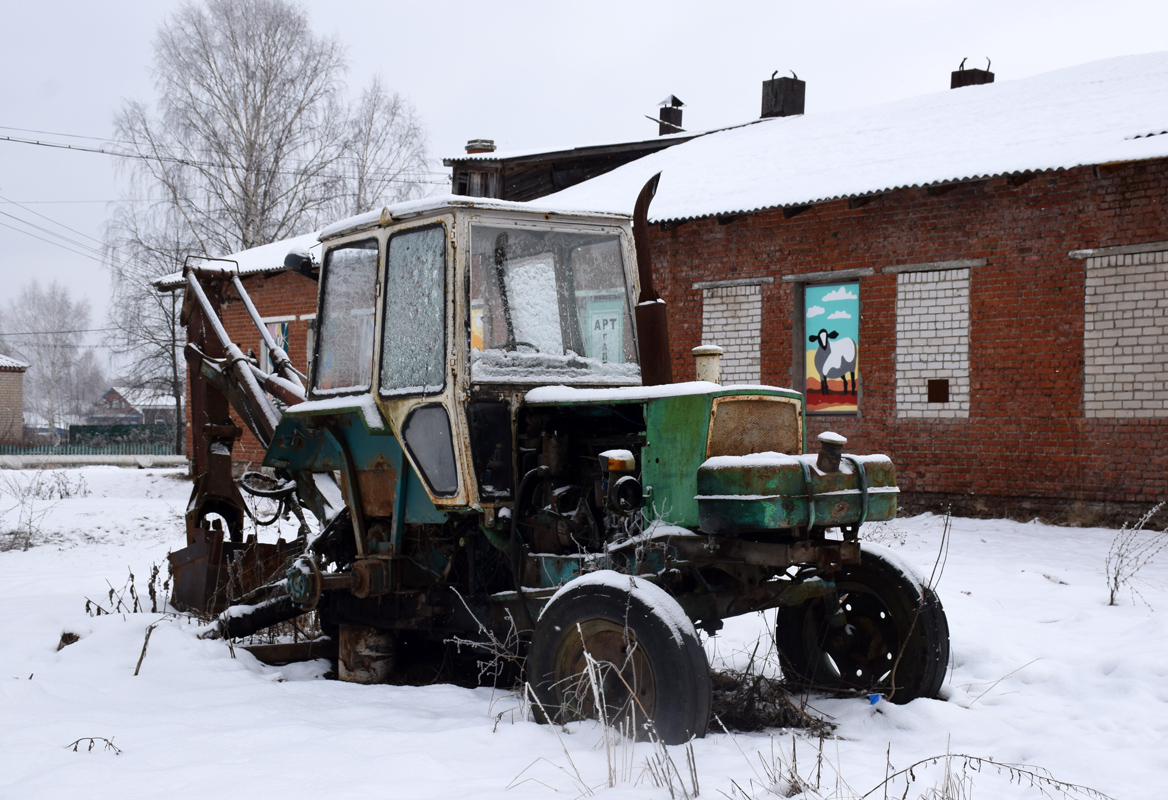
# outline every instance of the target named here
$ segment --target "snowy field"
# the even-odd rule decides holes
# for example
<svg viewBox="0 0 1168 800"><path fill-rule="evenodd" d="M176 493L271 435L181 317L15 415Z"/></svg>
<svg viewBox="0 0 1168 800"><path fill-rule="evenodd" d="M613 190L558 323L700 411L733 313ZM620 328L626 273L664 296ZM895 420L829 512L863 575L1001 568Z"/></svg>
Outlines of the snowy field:
<svg viewBox="0 0 1168 800"><path fill-rule="evenodd" d="M198 640L195 625L149 613L92 617L85 611L87 597L108 607L110 586L121 590L131 569L144 602L150 568L183 542L181 518L190 486L174 471L96 467L66 472L68 484L88 491L46 508L34 546L0 551L0 798L381 798L550 797L669 798L669 789L655 785L644 765L656 754L648 743L609 742L595 723L574 724L565 732L527 720L517 697L509 692L438 685L426 687L360 686L321 679L323 661L276 669L220 642ZM812 696L811 705L838 726L822 747L818 789L796 796L855 798L878 786L886 774L946 751L1045 768L1055 777L1124 799L1168 797L1168 555L1139 574L1141 599L1125 592L1118 606L1109 607L1103 564L1115 531L954 519L951 546L939 590L951 626L952 660L941 700L917 700L906 706ZM692 745L701 797L787 797L792 745L796 741L799 773L814 782L819 741L775 730L758 734L712 734ZM898 521L897 551L929 574L939 546L944 520L926 515ZM768 625L762 616L736 619L707 646L715 659L740 665ZM1040 791L989 766L967 774L960 759L950 762L951 772L973 778L973 798L1041 797ZM920 798L945 777L945 762L917 769L907 797ZM18 524L11 495L0 495L4 532ZM668 748L692 796L685 747ZM158 620L138 676L134 676L147 626ZM65 631L81 640L57 651ZM902 781L887 796L902 797Z"/></svg>

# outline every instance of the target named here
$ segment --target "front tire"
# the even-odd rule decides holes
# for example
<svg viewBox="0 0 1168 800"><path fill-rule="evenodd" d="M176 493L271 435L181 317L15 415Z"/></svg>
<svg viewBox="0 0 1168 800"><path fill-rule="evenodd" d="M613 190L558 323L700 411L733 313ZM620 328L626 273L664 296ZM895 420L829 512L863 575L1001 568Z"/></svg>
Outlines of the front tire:
<svg viewBox="0 0 1168 800"><path fill-rule="evenodd" d="M843 567L835 576L842 618L834 614L834 604L822 597L795 607L779 609L776 621L776 642L784 672L790 682L803 687L842 693L879 693L895 703L906 703L918 697L936 697L943 681L949 658L949 637L947 619L937 594L899 565L897 557L885 548L863 543L860 564Z"/></svg>
<svg viewBox="0 0 1168 800"><path fill-rule="evenodd" d="M663 590L648 581L610 571L601 571L573 580L543 609L535 628L527 662L527 676L543 712L554 722L596 717L643 737L650 726L665 744L679 744L706 733L710 711L711 687L708 662L695 630L677 602Z"/></svg>

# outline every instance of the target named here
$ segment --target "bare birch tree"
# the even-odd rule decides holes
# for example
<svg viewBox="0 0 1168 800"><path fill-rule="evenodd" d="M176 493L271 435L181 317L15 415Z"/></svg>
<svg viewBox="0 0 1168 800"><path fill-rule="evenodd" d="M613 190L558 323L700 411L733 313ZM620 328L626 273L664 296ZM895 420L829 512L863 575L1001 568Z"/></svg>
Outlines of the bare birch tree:
<svg viewBox="0 0 1168 800"><path fill-rule="evenodd" d="M129 101L115 119L116 132L141 158L134 162L140 177L152 179L165 201L177 210L205 255L222 255L287 237L333 204L344 186L338 171L346 133L342 96L343 50L336 40L313 35L304 12L278 0L209 0L205 6L186 3L161 28L155 43L154 72L158 111L155 117L143 103Z"/></svg>
<svg viewBox="0 0 1168 800"><path fill-rule="evenodd" d="M381 205L415 198L423 195L420 178L426 168L427 148L425 131L413 105L398 93L387 90L379 77L375 77L363 93L350 118L344 165L347 179L339 216L359 214Z"/></svg>
<svg viewBox="0 0 1168 800"><path fill-rule="evenodd" d="M149 198L151 206L119 203L107 232L107 254L115 277L111 345L130 360L132 385L166 386L182 416L185 371L181 358L182 332L178 325L179 297L159 297L150 282L180 269L187 255L219 257L315 229L326 221L420 194L428 159L425 132L411 103L375 79L352 108L345 98L343 49L337 40L312 33L304 10L281 0L209 0L204 4L186 2L159 29L154 50L155 109L140 102L127 102L115 118L115 131L137 158L130 160L126 197Z"/></svg>

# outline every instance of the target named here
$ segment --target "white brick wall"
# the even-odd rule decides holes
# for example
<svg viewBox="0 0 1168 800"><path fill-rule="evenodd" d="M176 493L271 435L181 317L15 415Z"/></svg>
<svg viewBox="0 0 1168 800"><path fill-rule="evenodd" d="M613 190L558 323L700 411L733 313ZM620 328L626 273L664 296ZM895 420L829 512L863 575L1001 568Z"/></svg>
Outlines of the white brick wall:
<svg viewBox="0 0 1168 800"><path fill-rule="evenodd" d="M896 404L898 417L965 418L969 416L969 318L970 268L935 271L908 271L897 274ZM931 379L949 379L949 403L927 403L927 382Z"/></svg>
<svg viewBox="0 0 1168 800"><path fill-rule="evenodd" d="M1084 340L1084 412L1086 417L1130 418L1135 417L1168 417L1168 354L1168 251L1087 258L1086 265Z"/></svg>
<svg viewBox="0 0 1168 800"><path fill-rule="evenodd" d="M702 344L721 346L725 352L721 359L722 384L756 384L760 382L760 354L759 350L762 306L760 285L738 285L703 289Z"/></svg>

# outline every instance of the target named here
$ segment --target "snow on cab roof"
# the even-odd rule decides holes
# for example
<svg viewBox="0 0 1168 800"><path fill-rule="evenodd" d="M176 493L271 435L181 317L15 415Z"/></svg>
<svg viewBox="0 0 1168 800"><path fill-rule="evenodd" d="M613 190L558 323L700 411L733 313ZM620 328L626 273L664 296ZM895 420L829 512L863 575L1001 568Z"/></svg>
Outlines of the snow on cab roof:
<svg viewBox="0 0 1168 800"><path fill-rule="evenodd" d="M540 214L556 214L574 217L595 217L599 218L628 217L624 211L611 211L583 210L538 201L527 203L445 194L396 204L338 221L317 232L281 240L214 259L194 262L201 266L213 266L234 272L237 264L239 275L284 271L284 258L292 249L309 249L316 262L320 261L321 240L342 234L378 226L382 219L402 219L453 207L486 210L504 210L523 211ZM160 290L168 291L186 285L181 272L174 272L156 280L154 284Z"/></svg>
<svg viewBox="0 0 1168 800"><path fill-rule="evenodd" d="M264 245L230 254L211 260L191 260L195 266L214 266L233 271L238 267L238 274L245 275L267 272L279 272L284 270L284 259L293 248L309 249L315 261L319 262L320 248L318 231L277 241ZM186 284L181 272L174 272L156 280L154 284L160 290L171 290Z"/></svg>
<svg viewBox="0 0 1168 800"><path fill-rule="evenodd" d="M632 208L640 188L654 173L663 172L650 213L654 221L680 220L801 205L894 190L1020 173L1168 156L1168 52L1107 59L1021 79L961 88L858 109L760 120L756 123L703 136L648 156L547 197L544 202L579 208Z"/></svg>
<svg viewBox="0 0 1168 800"><path fill-rule="evenodd" d="M346 233L380 225L382 219L396 220L453 207L466 209L521 211L536 213L559 214L580 217L627 217L629 212L608 210L586 209L538 200L530 202L517 202L486 198L444 194L396 204L338 221L324 228L319 235L322 240Z"/></svg>

